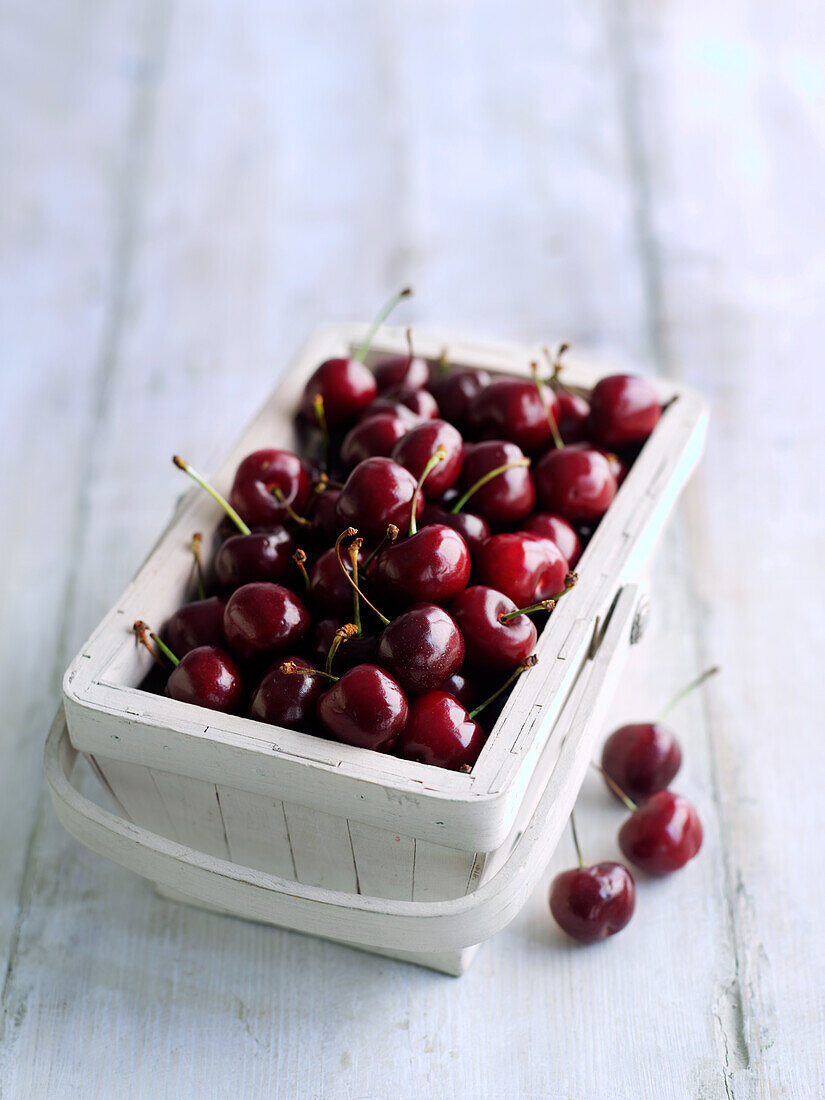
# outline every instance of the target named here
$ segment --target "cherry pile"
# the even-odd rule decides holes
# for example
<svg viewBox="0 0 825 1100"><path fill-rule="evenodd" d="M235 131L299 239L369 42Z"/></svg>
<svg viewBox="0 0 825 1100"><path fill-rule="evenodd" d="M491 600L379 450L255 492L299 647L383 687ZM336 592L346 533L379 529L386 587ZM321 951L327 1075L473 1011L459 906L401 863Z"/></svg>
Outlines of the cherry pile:
<svg viewBox="0 0 825 1100"><path fill-rule="evenodd" d="M681 751L675 735L661 721L683 697L719 670L713 666L676 695L653 723L635 723L620 727L608 737L603 748L600 771L608 786L630 812L618 833L618 844L627 861L651 876L662 877L682 868L699 852L704 834L695 807L685 798L667 788L681 767ZM635 909L635 884L631 872L622 864L610 861L586 867L581 854L572 812L571 826L579 866L556 875L550 887L549 905L555 920L566 933L584 943L598 942L618 932L628 924Z"/></svg>
<svg viewBox="0 0 825 1100"><path fill-rule="evenodd" d="M248 454L238 466L227 501L179 456L174 462L219 502L227 516L216 532L210 566L204 566L201 536L193 540L200 597L175 611L158 637L141 622L134 629L158 664L143 686L179 700L449 769L470 771L514 679L533 665L538 626L576 582L575 568L585 543L613 500L619 484L662 413L654 389L645 379L624 374L603 378L589 394L566 384L558 355L533 366L533 379L425 360L415 354L408 331L408 353L385 358L372 369L364 364L372 339L392 309L411 292L405 289L386 304L355 354L322 362L308 380L296 418L299 454L271 447Z"/></svg>

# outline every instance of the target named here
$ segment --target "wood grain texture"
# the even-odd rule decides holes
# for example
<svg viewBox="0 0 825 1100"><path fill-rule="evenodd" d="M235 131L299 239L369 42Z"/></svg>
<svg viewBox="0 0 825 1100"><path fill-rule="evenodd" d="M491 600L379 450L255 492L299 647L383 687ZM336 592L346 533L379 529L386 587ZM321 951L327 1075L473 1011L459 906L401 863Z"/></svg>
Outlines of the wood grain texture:
<svg viewBox="0 0 825 1100"><path fill-rule="evenodd" d="M4 534L0 806L0 1096L31 1096L536 1097L805 1097L825 1094L825 964L818 928L825 892L817 861L823 833L823 606L822 349L825 17L821 5L717 4L643 0L574 4L369 3L117 5L74 0L57 8L5 0L0 41L0 301ZM284 360L318 322L364 316L391 286L410 278L418 290L407 317L495 336L583 341L702 388L714 407L707 461L653 569L653 625L629 665L613 717L645 716L705 662L721 660L725 674L673 716L687 757L678 788L696 800L707 828L703 855L671 882L639 882L637 917L619 939L585 952L562 940L546 919L545 882L573 856L564 840L540 890L459 982L300 936L160 902L147 885L72 844L42 802L38 760L65 663L140 562L181 488L165 458L176 450L208 468L264 397ZM586 854L609 859L621 814L593 778L584 786L578 817Z"/></svg>

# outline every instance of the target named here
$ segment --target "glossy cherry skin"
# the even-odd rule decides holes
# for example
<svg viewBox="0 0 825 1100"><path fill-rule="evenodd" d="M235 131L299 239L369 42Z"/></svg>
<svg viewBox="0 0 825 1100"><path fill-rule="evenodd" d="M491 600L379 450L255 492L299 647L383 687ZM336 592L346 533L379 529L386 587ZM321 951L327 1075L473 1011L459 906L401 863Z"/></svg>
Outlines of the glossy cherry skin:
<svg viewBox="0 0 825 1100"><path fill-rule="evenodd" d="M315 399L318 394L323 399L325 422L332 429L353 421L376 397L377 389L375 376L364 364L353 358L333 358L322 363L311 376L306 385L300 409L302 417L312 424L316 423Z"/></svg>
<svg viewBox="0 0 825 1100"><path fill-rule="evenodd" d="M426 360L418 356L401 355L391 357L384 360L375 367L374 371L378 392L382 393L390 388L402 386L409 390L418 390L424 388L429 380L429 366Z"/></svg>
<svg viewBox="0 0 825 1100"><path fill-rule="evenodd" d="M605 457L616 481L617 486L621 486L629 471L628 463L622 458L613 452L607 451L601 448L597 448Z"/></svg>
<svg viewBox="0 0 825 1100"><path fill-rule="evenodd" d="M478 683L468 675L467 670L463 669L448 677L439 687L439 691L446 693L456 698L468 711L482 700Z"/></svg>
<svg viewBox="0 0 825 1100"><path fill-rule="evenodd" d="M418 480L438 448L442 446L447 456L431 470L424 481L422 489L426 497L440 497L456 483L461 472L464 454L463 438L455 427L443 420L436 419L426 421L408 431L392 449L392 458L407 469Z"/></svg>
<svg viewBox="0 0 825 1100"><path fill-rule="evenodd" d="M475 396L471 405L469 415L470 427L479 439L506 439L514 443L527 453L541 452L553 439L547 412L534 382L513 377L495 379ZM560 412L558 399L553 391L545 387L543 392L553 415L558 422Z"/></svg>
<svg viewBox="0 0 825 1100"><path fill-rule="evenodd" d="M589 523L602 517L615 496L617 484L606 457L599 451L584 444L575 444L546 452L535 468L535 479L539 500L543 509L559 513L571 523Z"/></svg>
<svg viewBox="0 0 825 1100"><path fill-rule="evenodd" d="M503 622L500 617L519 608L503 594L486 586L477 585L466 589L454 600L450 610L464 637L467 662L479 668L502 670L513 670L533 652L537 639L536 627L528 615L520 615Z"/></svg>
<svg viewBox="0 0 825 1100"><path fill-rule="evenodd" d="M347 744L380 751L388 751L406 726L409 712L407 700L400 686L390 673L372 664L362 664L350 670L320 696L317 706L317 714L325 729L336 739Z"/></svg>
<svg viewBox="0 0 825 1100"><path fill-rule="evenodd" d="M333 659L332 673L339 674L359 664L374 663L378 639L375 634L363 633L354 636L339 645ZM322 619L315 625L312 636L312 650L317 662L317 667L323 668L336 633L339 628L350 622L348 618Z"/></svg>
<svg viewBox="0 0 825 1100"><path fill-rule="evenodd" d="M377 557L372 575L381 589L395 605L413 602L447 603L468 584L471 568L470 552L462 536L451 527L433 524L423 527L416 534L388 545Z"/></svg>
<svg viewBox="0 0 825 1100"><path fill-rule="evenodd" d="M312 531L313 537L323 542L329 542L334 540L340 532L337 513L337 503L341 490L328 488L318 495L309 514L313 526Z"/></svg>
<svg viewBox="0 0 825 1100"><path fill-rule="evenodd" d="M680 747L673 733L666 727L658 723L635 723L623 726L614 731L605 742L602 755L602 768L609 778L613 780L624 793L637 802L655 791L667 788L679 770L682 758Z"/></svg>
<svg viewBox="0 0 825 1100"><path fill-rule="evenodd" d="M589 430L590 407L587 401L579 395L563 390L558 390L556 394L559 405L559 417L558 424L560 435L565 443L583 442L587 439Z"/></svg>
<svg viewBox="0 0 825 1100"><path fill-rule="evenodd" d="M549 900L552 915L566 933L583 943L597 942L617 933L627 925L633 914L635 906L635 883L626 866L612 862L604 862L593 866L567 870L556 876L551 885Z"/></svg>
<svg viewBox="0 0 825 1100"><path fill-rule="evenodd" d="M472 558L481 545L491 534L491 527L483 517L470 512L453 513L446 510L437 502L428 502L425 506L421 519L422 525L437 524L451 527L460 534L466 543Z"/></svg>
<svg viewBox="0 0 825 1100"><path fill-rule="evenodd" d="M314 723L317 700L328 683L322 676L283 673L280 669L282 663L289 661L298 668L311 669L310 663L298 656L290 656L281 659L263 676L251 699L249 713L251 718L270 724L298 729Z"/></svg>
<svg viewBox="0 0 825 1100"><path fill-rule="evenodd" d="M255 581L280 582L294 566L292 557L296 549L295 541L289 531L283 526L277 526L267 531L254 531L248 535L232 535L222 543L215 556L214 567L216 580L223 589L232 590L244 584Z"/></svg>
<svg viewBox="0 0 825 1100"><path fill-rule="evenodd" d="M242 460L237 469L229 498L231 504L250 527L268 528L286 523L288 517L286 509L273 493L273 489L277 488L294 511L300 514L308 502L311 490L310 479L306 468L300 459L290 452L274 449L264 449L252 453Z"/></svg>
<svg viewBox="0 0 825 1100"><path fill-rule="evenodd" d="M518 521L528 515L533 509L536 499L536 492L530 469L526 466L517 466L498 475L475 492L468 502L468 507L492 523L506 523ZM518 446L510 442L493 440L466 446L461 479L462 490L466 491L487 473L498 467L524 459L524 454Z"/></svg>
<svg viewBox="0 0 825 1100"><path fill-rule="evenodd" d="M391 622L380 636L377 651L377 660L394 675L404 690L411 694L419 694L433 690L462 666L465 654L464 640L456 621L442 608L426 602L414 606Z"/></svg>
<svg viewBox="0 0 825 1100"><path fill-rule="evenodd" d="M309 599L315 611L328 617L337 616L344 616L346 621L351 621L354 605L354 589L343 573L334 546L321 554L311 569L309 575ZM348 554L342 550L341 559L348 575L352 575L352 569ZM359 554L359 571L366 557L363 548Z"/></svg>
<svg viewBox="0 0 825 1100"><path fill-rule="evenodd" d="M225 647L226 643L223 630L223 616L226 602L222 597L213 596L186 604L176 610L167 622L163 632L164 638L171 651L180 659L191 650L203 646Z"/></svg>
<svg viewBox="0 0 825 1100"><path fill-rule="evenodd" d="M660 790L644 798L619 830L618 839L621 850L627 859L651 875L662 876L681 868L699 852L703 837L703 830L696 810L687 799L668 790Z"/></svg>
<svg viewBox="0 0 825 1100"><path fill-rule="evenodd" d="M235 662L229 654L214 646L202 646L191 650L183 656L168 678L166 692L170 698L227 713L236 711L240 705L243 692L241 672Z"/></svg>
<svg viewBox="0 0 825 1100"><path fill-rule="evenodd" d="M491 377L487 371L475 368L451 368L442 374L437 374L428 387L436 400L442 417L460 428L468 423L470 407L476 395L490 383Z"/></svg>
<svg viewBox="0 0 825 1100"><path fill-rule="evenodd" d="M450 770L471 770L488 736L478 722L471 718L463 705L453 696L442 690L435 690L412 699L407 726L396 743L395 754L403 758Z"/></svg>
<svg viewBox="0 0 825 1100"><path fill-rule="evenodd" d="M270 657L283 652L301 638L310 625L309 616L302 602L288 589L276 584L261 582L253 582L240 587L228 599L224 613L224 632L230 649L242 659Z"/></svg>
<svg viewBox="0 0 825 1100"><path fill-rule="evenodd" d="M391 455L394 447L410 431L411 421L395 409L388 409L358 422L346 435L341 445L341 461L350 468L370 457L381 456L387 457Z"/></svg>
<svg viewBox="0 0 825 1100"><path fill-rule="evenodd" d="M420 419L434 419L439 417L439 409L436 400L427 390L413 389L403 386L398 386L385 390L371 405L369 411L379 411L401 407L405 408Z"/></svg>
<svg viewBox="0 0 825 1100"><path fill-rule="evenodd" d="M504 594L519 607L524 607L559 595L564 589L566 576L569 571L568 562L556 544L544 538L525 532L495 534L483 544L475 557L475 575L479 582Z"/></svg>
<svg viewBox="0 0 825 1100"><path fill-rule="evenodd" d="M571 524L561 516L551 513L535 513L523 520L523 530L541 537L548 539L558 547L568 562L570 569L574 569L582 553L582 546L580 537Z"/></svg>
<svg viewBox="0 0 825 1100"><path fill-rule="evenodd" d="M389 524L395 524L402 532L408 529L412 502L417 480L403 467L387 457L375 457L363 461L351 472L337 501L337 515L340 529L353 525L364 538L379 540L383 538ZM419 493L416 499L416 517L423 511L423 498Z"/></svg>
<svg viewBox="0 0 825 1100"><path fill-rule="evenodd" d="M599 380L591 394L590 432L595 442L610 450L644 442L652 432L661 417L661 407L653 385L644 377L624 374L610 376Z"/></svg>

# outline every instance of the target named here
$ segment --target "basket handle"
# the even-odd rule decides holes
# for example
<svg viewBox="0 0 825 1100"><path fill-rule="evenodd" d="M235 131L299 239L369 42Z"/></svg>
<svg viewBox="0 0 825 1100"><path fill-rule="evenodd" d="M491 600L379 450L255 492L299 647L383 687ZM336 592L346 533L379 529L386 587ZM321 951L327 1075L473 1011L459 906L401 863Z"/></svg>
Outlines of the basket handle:
<svg viewBox="0 0 825 1100"><path fill-rule="evenodd" d="M246 918L366 946L429 952L453 950L483 942L515 917L543 874L577 795L626 656L640 594L637 586L625 586L619 593L600 645L592 661L587 683L571 717L556 765L531 819L499 870L471 894L445 901L423 902L389 900L307 886L197 851L134 824L107 811L82 795L70 782L77 754L70 741L62 707L56 716L44 750L45 775L57 816L68 832L93 851L157 883L202 903ZM567 722L566 707L560 721Z"/></svg>

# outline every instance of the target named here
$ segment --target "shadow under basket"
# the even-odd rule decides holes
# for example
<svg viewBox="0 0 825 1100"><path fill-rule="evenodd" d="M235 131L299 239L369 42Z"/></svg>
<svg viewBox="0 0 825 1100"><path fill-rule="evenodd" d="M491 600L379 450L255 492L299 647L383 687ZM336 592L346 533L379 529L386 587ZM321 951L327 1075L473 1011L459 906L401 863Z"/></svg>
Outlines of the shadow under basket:
<svg viewBox="0 0 825 1100"><path fill-rule="evenodd" d="M64 703L46 742L45 771L55 809L64 827L89 848L151 880L163 896L240 917L294 929L456 975L465 971L479 946L515 916L542 875L575 802L628 651L643 631L647 608L642 586L646 562L677 495L700 455L707 415L700 399L683 387L655 381L665 411L578 563L579 584L555 609L539 637L536 668L517 682L471 773L450 772L185 704L139 690L150 657L135 644L130 628L136 617L162 623L191 593L191 532L216 528L222 515L212 499L197 491L187 494L144 566L71 664L64 679ZM230 453L213 480L225 492L241 457L260 446L296 447L292 415L307 377L322 359L349 352L362 336L363 326L342 324L317 333L287 371L281 384ZM418 333L417 352L436 362L446 345L452 363L517 374L528 373L532 350L518 345L474 345L442 333ZM84 754L118 809L113 814L83 796L70 782L77 753ZM564 374L571 384L588 388L607 370L575 362ZM372 352L372 359L405 351L403 330L389 329Z"/></svg>

